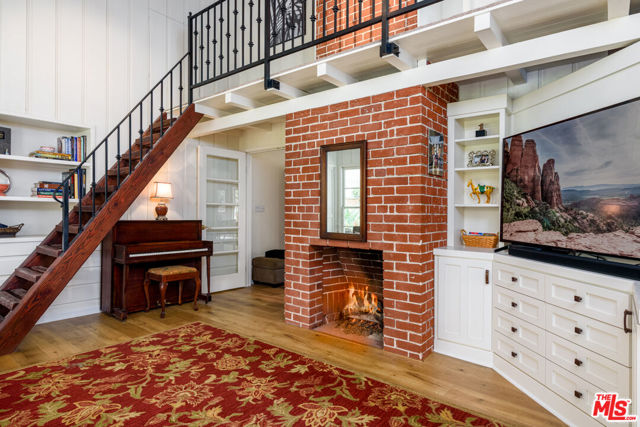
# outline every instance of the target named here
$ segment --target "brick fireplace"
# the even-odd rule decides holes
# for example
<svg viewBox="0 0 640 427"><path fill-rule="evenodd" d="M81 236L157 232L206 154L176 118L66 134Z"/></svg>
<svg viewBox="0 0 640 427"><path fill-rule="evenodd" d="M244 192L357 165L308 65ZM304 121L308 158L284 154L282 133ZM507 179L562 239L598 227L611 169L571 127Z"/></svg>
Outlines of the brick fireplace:
<svg viewBox="0 0 640 427"><path fill-rule="evenodd" d="M285 184L285 319L287 323L307 328L317 328L326 322L324 290L330 265L325 262L332 257L339 259L340 250L349 249L379 254L382 262L382 293L384 308L383 346L385 350L421 360L431 351L433 344L433 290L434 270L433 249L446 245L447 197L446 172L443 177L427 175L428 157L427 131L433 129L447 136L447 103L456 101L458 96L457 85L451 84L430 88L414 87L287 115L286 125ZM367 140L367 242L336 241L319 238L320 216L320 146L360 140Z"/></svg>

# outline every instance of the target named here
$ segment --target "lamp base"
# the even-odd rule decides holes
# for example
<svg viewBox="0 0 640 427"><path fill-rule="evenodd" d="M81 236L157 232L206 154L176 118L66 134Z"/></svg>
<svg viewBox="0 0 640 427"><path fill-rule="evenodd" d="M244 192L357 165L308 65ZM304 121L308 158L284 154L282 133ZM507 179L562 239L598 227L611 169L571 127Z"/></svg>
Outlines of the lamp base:
<svg viewBox="0 0 640 427"><path fill-rule="evenodd" d="M161 202L160 201L155 208L156 215L156 220L168 220L167 216L166 216L168 212L168 208L166 204Z"/></svg>

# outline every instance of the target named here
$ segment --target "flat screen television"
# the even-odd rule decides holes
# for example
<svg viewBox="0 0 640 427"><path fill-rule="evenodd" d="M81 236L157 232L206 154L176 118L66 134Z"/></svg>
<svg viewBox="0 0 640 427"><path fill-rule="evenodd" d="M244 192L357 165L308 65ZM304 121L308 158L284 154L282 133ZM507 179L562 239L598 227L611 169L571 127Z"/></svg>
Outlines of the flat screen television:
<svg viewBox="0 0 640 427"><path fill-rule="evenodd" d="M531 246L544 249L560 249L571 255L580 254L621 257L613 260L629 263L625 258L640 260L640 98L509 137L503 140L504 159L502 174L503 191L501 199L501 239L506 242Z"/></svg>

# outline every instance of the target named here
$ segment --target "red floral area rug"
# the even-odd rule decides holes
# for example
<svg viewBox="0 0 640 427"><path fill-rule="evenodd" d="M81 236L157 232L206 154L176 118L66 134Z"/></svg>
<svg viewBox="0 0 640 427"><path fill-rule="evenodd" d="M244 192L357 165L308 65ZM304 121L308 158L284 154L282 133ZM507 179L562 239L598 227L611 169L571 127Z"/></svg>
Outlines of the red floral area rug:
<svg viewBox="0 0 640 427"><path fill-rule="evenodd" d="M149 426L180 425L197 426L214 425L237 426L344 426L497 425L491 421L368 378L261 342L249 339L200 323L194 323L176 329L75 356L53 363L36 366L0 375L0 426L87 425Z"/></svg>

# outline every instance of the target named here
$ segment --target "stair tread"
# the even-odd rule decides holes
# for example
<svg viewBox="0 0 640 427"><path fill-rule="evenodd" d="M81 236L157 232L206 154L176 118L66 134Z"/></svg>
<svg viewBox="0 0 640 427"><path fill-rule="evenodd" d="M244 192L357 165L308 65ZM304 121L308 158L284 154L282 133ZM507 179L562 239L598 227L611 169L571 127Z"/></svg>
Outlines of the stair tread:
<svg viewBox="0 0 640 427"><path fill-rule="evenodd" d="M16 288L9 291L11 293L17 297L21 299L26 295L27 292L28 291L22 288Z"/></svg>
<svg viewBox="0 0 640 427"><path fill-rule="evenodd" d="M46 255L47 255L55 257L59 256L62 250L62 245L60 244L41 244L36 247L36 252Z"/></svg>
<svg viewBox="0 0 640 427"><path fill-rule="evenodd" d="M14 309L20 302L20 298L17 297L12 294L8 291L0 291L0 305L4 306L6 308L10 311Z"/></svg>
<svg viewBox="0 0 640 427"><path fill-rule="evenodd" d="M121 165L120 168L120 176L125 176L129 174L130 168L129 166L125 166ZM117 176L118 174L118 170L116 166L108 171L108 175L111 176Z"/></svg>
<svg viewBox="0 0 640 427"><path fill-rule="evenodd" d="M69 224L69 233L72 234L77 234L78 232L79 226L76 224ZM62 224L58 224L57 226L56 224L56 231L62 233L63 229Z"/></svg>

